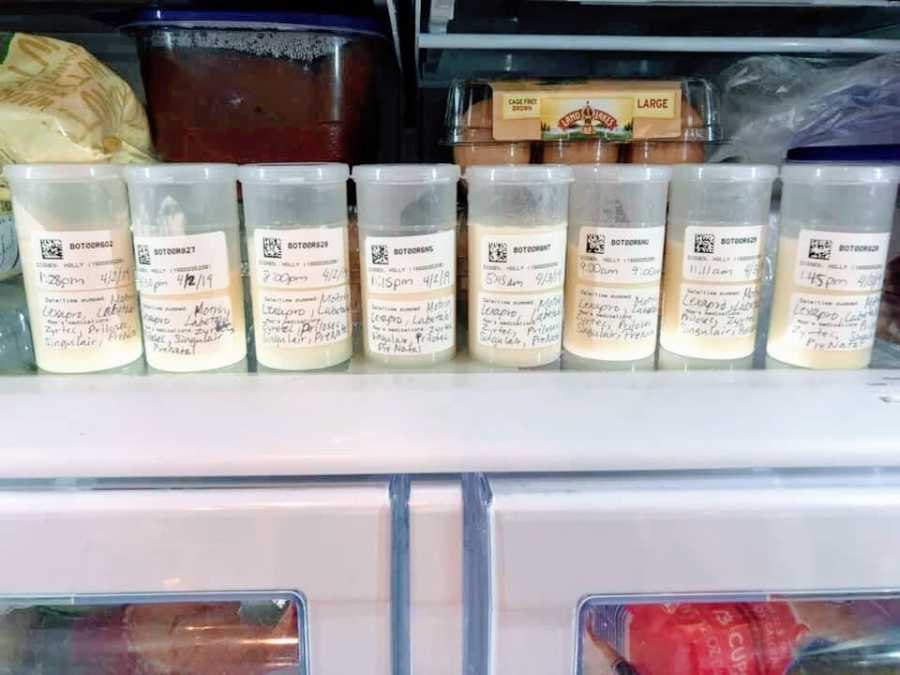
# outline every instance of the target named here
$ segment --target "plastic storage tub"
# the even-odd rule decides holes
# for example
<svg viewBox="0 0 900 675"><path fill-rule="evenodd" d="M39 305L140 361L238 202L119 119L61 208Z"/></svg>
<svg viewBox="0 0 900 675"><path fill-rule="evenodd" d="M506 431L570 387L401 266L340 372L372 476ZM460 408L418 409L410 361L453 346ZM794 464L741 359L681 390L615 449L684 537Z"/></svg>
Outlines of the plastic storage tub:
<svg viewBox="0 0 900 675"><path fill-rule="evenodd" d="M522 164L533 162L575 164L617 163L666 164L703 162L708 145L721 140L716 92L709 82L695 78L669 81L633 80L539 81L533 80L507 81L461 80L451 84L446 113L447 144L453 147L454 161L463 167L474 165Z"/></svg>
<svg viewBox="0 0 900 675"><path fill-rule="evenodd" d="M385 136L379 128L378 91L389 85L389 48L372 19L288 13L164 11L155 9L130 26L137 38L150 119L157 150L164 160L182 162L230 162L335 161L354 164L372 159L377 146L373 139Z"/></svg>

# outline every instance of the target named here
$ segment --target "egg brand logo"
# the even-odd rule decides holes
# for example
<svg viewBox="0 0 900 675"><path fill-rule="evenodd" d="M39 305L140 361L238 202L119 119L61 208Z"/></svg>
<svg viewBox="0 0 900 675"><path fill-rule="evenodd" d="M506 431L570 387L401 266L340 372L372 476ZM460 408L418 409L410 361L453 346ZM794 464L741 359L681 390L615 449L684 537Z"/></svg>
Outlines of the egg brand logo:
<svg viewBox="0 0 900 675"><path fill-rule="evenodd" d="M618 121L614 116L603 110L592 107L588 100L583 107L567 113L559 119L558 126L562 129L569 129L577 126L581 126L581 133L586 134L592 134L595 126L607 129L616 129L618 126Z"/></svg>

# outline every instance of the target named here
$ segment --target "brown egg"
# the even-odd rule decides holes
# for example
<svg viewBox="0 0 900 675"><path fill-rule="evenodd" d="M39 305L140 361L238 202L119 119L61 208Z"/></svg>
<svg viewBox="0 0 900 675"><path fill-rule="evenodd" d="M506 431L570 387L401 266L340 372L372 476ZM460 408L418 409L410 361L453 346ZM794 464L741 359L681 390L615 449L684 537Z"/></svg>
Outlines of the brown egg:
<svg viewBox="0 0 900 675"><path fill-rule="evenodd" d="M637 164L666 164L702 163L705 158L705 144L701 142L689 142L675 140L671 141L637 141L629 145L626 151L627 162Z"/></svg>
<svg viewBox="0 0 900 675"><path fill-rule="evenodd" d="M496 142L493 138L492 100L487 98L472 105L461 115L457 125L460 130L458 134L459 144L453 147L454 161L463 170L470 165L489 165L526 164L530 163L531 147L530 142Z"/></svg>
<svg viewBox="0 0 900 675"><path fill-rule="evenodd" d="M625 159L626 163L645 164L669 164L702 163L705 158L705 142L672 140L670 141L635 141L626 148ZM703 117L683 98L682 103L682 138L687 138L689 130L704 127Z"/></svg>
<svg viewBox="0 0 900 675"><path fill-rule="evenodd" d="M619 150L617 145L600 140L581 140L579 141L552 141L543 143L543 163L548 164L596 164L617 163Z"/></svg>
<svg viewBox="0 0 900 675"><path fill-rule="evenodd" d="M495 142L485 143L458 145L453 147L454 162L460 166L463 171L467 166L479 165L529 164L530 160L530 142L511 142L507 143Z"/></svg>

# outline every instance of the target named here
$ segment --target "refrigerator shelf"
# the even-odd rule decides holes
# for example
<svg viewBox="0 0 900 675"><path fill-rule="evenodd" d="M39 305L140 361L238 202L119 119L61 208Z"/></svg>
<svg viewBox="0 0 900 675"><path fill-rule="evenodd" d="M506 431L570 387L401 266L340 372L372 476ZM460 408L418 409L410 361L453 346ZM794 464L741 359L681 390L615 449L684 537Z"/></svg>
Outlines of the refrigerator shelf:
<svg viewBox="0 0 900 675"><path fill-rule="evenodd" d="M0 379L0 403L5 427L0 446L0 480L89 478L247 477L488 472L563 472L817 467L900 466L900 373L895 370L826 372L738 371L619 373L561 372L262 375L34 377Z"/></svg>
<svg viewBox="0 0 900 675"><path fill-rule="evenodd" d="M886 38L805 37L688 36L562 35L453 33L426 33L419 36L419 47L424 49L488 50L597 51L703 53L857 54L880 54L900 51L900 40Z"/></svg>

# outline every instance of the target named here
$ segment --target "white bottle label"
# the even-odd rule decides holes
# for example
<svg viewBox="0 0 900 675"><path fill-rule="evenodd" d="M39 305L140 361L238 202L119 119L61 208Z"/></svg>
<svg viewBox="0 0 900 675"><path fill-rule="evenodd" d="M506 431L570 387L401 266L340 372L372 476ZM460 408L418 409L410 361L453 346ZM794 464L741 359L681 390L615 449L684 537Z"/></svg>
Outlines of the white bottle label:
<svg viewBox="0 0 900 675"><path fill-rule="evenodd" d="M194 300L187 298L180 300L157 300L145 294L141 299L141 314L143 322L145 345L148 354L161 354L187 356L212 354L219 350L223 342L232 340L235 332L231 298L227 296Z"/></svg>
<svg viewBox="0 0 900 675"><path fill-rule="evenodd" d="M757 283L732 285L703 285L682 283L681 287L680 308L680 331L686 335L705 338L737 338L752 335L755 333L759 303L759 288Z"/></svg>
<svg viewBox="0 0 900 675"><path fill-rule="evenodd" d="M634 228L590 227L580 227L578 245L578 277L580 281L628 284L659 281L661 276L665 230L664 226L654 227Z"/></svg>
<svg viewBox="0 0 900 675"><path fill-rule="evenodd" d="M365 237L365 270L368 286L372 292L384 294L405 294L432 291L450 288L454 285L456 251L455 246L455 233L452 229L433 234L393 237Z"/></svg>
<svg viewBox="0 0 900 675"><path fill-rule="evenodd" d="M793 280L798 286L825 290L855 292L880 291L882 287L890 237L890 233L855 233L801 230L798 237L797 254Z"/></svg>
<svg viewBox="0 0 900 675"><path fill-rule="evenodd" d="M267 346L291 348L332 344L350 337L349 314L350 296L346 284L315 291L276 291L260 290L259 295L260 322L257 326L257 340Z"/></svg>
<svg viewBox="0 0 900 675"><path fill-rule="evenodd" d="M285 230L257 228L254 233L254 244L256 263L256 281L261 285L274 288L295 289L321 288L346 283L348 276L344 226Z"/></svg>
<svg viewBox="0 0 900 675"><path fill-rule="evenodd" d="M97 348L108 342L124 342L136 337L139 331L137 298L134 288L134 266L129 234L126 230L97 230L72 232L32 232L31 240L34 279L38 290L41 333L44 346L51 349L86 349Z"/></svg>
<svg viewBox="0 0 900 675"><path fill-rule="evenodd" d="M522 234L489 234L481 237L481 285L486 290L529 291L546 290L561 286L564 280L566 236L565 226L557 230Z"/></svg>
<svg viewBox="0 0 900 675"><path fill-rule="evenodd" d="M226 289L230 283L228 254L225 233L220 231L201 234L170 236L138 236L134 237L138 279L138 289L142 294L161 295L174 295L189 294Z"/></svg>
<svg viewBox="0 0 900 675"><path fill-rule="evenodd" d="M578 285L576 289L575 327L575 333L589 340L636 342L654 338L657 332L659 309L659 288L618 290L614 288Z"/></svg>
<svg viewBox="0 0 900 675"><path fill-rule="evenodd" d="M683 266L683 279L688 280L727 283L756 281L761 276L761 259L764 243L764 226L688 226L685 231Z"/></svg>
<svg viewBox="0 0 900 675"><path fill-rule="evenodd" d="M552 346L560 343L562 328L563 296L561 290L543 294L483 293L478 294L477 331L478 344L501 349L526 349Z"/></svg>
<svg viewBox="0 0 900 675"><path fill-rule="evenodd" d="M17 270L19 266L19 254L14 221L10 201L0 201L0 275L11 273Z"/></svg>
<svg viewBox="0 0 900 675"><path fill-rule="evenodd" d="M791 298L788 330L786 337L789 342L801 349L817 351L853 351L873 348L881 298L880 293L847 296L835 295L792 293Z"/></svg>
<svg viewBox="0 0 900 675"><path fill-rule="evenodd" d="M382 355L411 356L439 352L452 348L454 344L454 327L455 299L451 294L445 297L416 301L401 301L369 299L367 303L367 337L369 352Z"/></svg>
<svg viewBox="0 0 900 675"><path fill-rule="evenodd" d="M75 232L33 232L31 237L36 283L41 291L93 291L102 289L134 287L134 265L128 232L124 230L96 230Z"/></svg>

